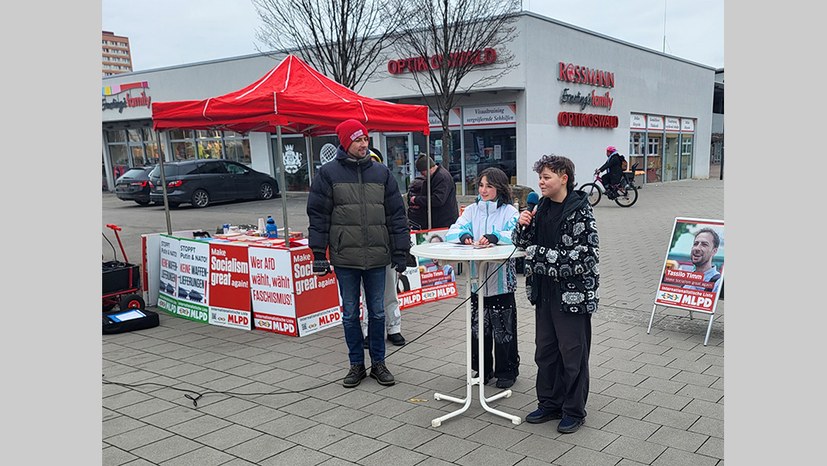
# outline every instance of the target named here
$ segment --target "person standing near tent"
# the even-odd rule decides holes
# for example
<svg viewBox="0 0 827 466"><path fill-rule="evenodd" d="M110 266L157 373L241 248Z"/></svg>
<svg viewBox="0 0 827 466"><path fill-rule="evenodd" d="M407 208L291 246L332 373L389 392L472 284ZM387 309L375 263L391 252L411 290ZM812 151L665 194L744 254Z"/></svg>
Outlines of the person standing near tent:
<svg viewBox="0 0 827 466"><path fill-rule="evenodd" d="M319 276L331 272L331 265L335 268L343 310L342 325L347 346L350 368L343 381L343 386L350 388L358 386L367 375L364 363L364 339L359 320L360 287L364 285L368 316L368 338L371 363L370 376L383 385L394 385L395 379L385 364L384 313L384 292L387 266L391 263L400 274L406 269L406 258L410 248L410 233L397 183L387 166L374 162L368 155L369 138L366 127L358 120L348 119L338 125L335 130L340 143L335 160L321 166L314 178L307 201L307 212L309 219L308 244L314 255L313 272Z"/></svg>
<svg viewBox="0 0 827 466"><path fill-rule="evenodd" d="M436 164L434 160L425 154L420 154L415 163L416 170L424 176L425 182L421 189L422 195L410 196L411 207L416 206L423 210L426 220L422 228L429 228L427 221L429 184L430 184L431 214L431 229L450 227L460 217L456 195L456 186L449 171L440 165Z"/></svg>
<svg viewBox="0 0 827 466"><path fill-rule="evenodd" d="M401 313L399 303L397 296L397 278L399 274L391 263L387 268L385 280L384 300L385 324L388 341L397 346L404 346L406 342L401 333ZM363 335L365 339L364 344L364 348L368 349L368 319L363 315L360 320ZM373 161L379 164L384 164L381 152L377 149L370 147L369 154ZM365 295L363 287L363 299Z"/></svg>

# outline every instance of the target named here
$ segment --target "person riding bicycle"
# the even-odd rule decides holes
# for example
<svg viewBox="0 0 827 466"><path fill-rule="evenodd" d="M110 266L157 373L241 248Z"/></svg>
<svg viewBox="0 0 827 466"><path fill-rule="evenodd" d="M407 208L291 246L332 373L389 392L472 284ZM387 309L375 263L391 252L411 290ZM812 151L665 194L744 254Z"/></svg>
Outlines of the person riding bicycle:
<svg viewBox="0 0 827 466"><path fill-rule="evenodd" d="M616 194L613 185L619 184L623 176L622 163L622 157L615 146L608 146L606 149L606 155L608 159L602 166L595 170L595 175L605 170L608 172L601 176L601 182L610 198Z"/></svg>

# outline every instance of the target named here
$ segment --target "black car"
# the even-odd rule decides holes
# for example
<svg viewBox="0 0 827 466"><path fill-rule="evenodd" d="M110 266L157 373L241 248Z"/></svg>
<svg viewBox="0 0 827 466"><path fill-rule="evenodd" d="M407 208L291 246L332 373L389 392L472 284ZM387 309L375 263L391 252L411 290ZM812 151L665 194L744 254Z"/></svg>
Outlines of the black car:
<svg viewBox="0 0 827 466"><path fill-rule="evenodd" d="M116 179L115 184L115 193L118 198L125 201L133 201L143 206L151 204L150 195L150 189L149 174L155 166L146 166L144 167L137 167L128 169L124 174Z"/></svg>
<svg viewBox="0 0 827 466"><path fill-rule="evenodd" d="M164 163L164 172L167 185L167 194L169 206L174 208L185 202L199 208L205 207L214 202L250 199L269 199L281 197L276 179L267 174L256 171L247 166L237 162L220 159L199 159ZM151 172L149 176L152 187L150 194L150 200L163 205L163 190L160 177L160 166L156 166Z"/></svg>

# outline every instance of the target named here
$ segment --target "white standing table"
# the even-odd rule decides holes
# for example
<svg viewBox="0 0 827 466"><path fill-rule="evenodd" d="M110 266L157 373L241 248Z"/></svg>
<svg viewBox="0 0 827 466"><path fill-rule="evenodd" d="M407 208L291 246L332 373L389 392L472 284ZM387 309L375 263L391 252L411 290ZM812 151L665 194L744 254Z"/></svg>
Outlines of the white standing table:
<svg viewBox="0 0 827 466"><path fill-rule="evenodd" d="M472 315L471 293L476 291L481 278L472 273L472 263L491 262L504 262L510 258L519 258L525 256L525 251L516 248L512 245L497 245L485 248L475 248L469 245L444 243L426 243L413 246L410 252L412 256L455 262L459 261L468 263L467 279L466 324L466 398L460 398L438 393L433 394L435 400L446 400L463 405L460 409L430 421L433 427L439 427L443 421L454 417L466 411L471 406L474 384L479 386L479 402L485 410L499 416L511 420L512 424L519 425L522 421L521 417L508 414L490 407L487 403L502 398L509 398L512 393L511 389L507 389L489 397L485 397L483 380L484 374L484 361L483 357L484 345L482 341L484 318L483 314L482 297L478 300L478 333L480 340L478 347L478 358L480 369L477 377L472 377L471 358L471 347L472 335L471 331ZM486 277L481 277L484 282Z"/></svg>

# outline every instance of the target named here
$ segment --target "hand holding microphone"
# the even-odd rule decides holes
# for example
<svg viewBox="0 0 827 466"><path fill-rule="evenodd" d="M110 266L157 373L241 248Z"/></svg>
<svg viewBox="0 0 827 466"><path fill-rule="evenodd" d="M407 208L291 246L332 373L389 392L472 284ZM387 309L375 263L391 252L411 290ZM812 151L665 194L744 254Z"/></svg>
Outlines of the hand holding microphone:
<svg viewBox="0 0 827 466"><path fill-rule="evenodd" d="M537 205L539 201L539 195L533 191L528 194L526 202L527 202L527 209L522 212L519 217L518 222L520 226L522 232L524 232L527 227L530 223L535 213Z"/></svg>

